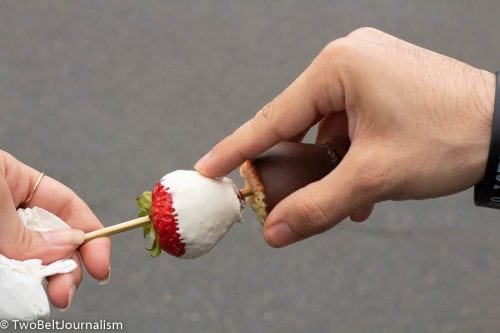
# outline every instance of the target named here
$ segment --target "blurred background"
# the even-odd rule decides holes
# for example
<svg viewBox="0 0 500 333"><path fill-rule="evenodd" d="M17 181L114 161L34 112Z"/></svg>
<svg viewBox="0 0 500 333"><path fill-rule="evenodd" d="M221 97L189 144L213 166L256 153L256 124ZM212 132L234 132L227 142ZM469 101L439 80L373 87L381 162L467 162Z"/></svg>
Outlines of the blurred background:
<svg viewBox="0 0 500 333"><path fill-rule="evenodd" d="M495 0L405 1L287 1L152 1L42 1L0 1L0 148L69 185L86 200L105 225L110 225L136 216L135 196L151 187L165 173L180 168L189 168L204 153L286 87L330 41L363 26L373 26L404 39L492 71L500 69L500 2ZM181 260L165 255L155 260L149 257L140 230L113 237L112 279L104 288L86 275L71 309L64 313L54 309L52 317L69 320L122 320L128 332L490 332L500 328L500 212L474 207L470 191L438 200L380 203L367 223L356 224L345 221L329 232L281 250L268 248L260 235L261 227L250 210L213 251L198 260ZM230 175L241 185L236 172Z"/></svg>

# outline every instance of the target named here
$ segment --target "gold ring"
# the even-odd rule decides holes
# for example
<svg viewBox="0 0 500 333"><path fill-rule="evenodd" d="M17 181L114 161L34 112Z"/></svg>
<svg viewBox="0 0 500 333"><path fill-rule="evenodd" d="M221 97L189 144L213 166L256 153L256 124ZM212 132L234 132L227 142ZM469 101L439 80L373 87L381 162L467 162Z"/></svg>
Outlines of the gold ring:
<svg viewBox="0 0 500 333"><path fill-rule="evenodd" d="M21 205L23 207L27 207L28 203L30 202L36 191L41 181L45 174L42 172L37 179L29 195L26 199Z"/></svg>

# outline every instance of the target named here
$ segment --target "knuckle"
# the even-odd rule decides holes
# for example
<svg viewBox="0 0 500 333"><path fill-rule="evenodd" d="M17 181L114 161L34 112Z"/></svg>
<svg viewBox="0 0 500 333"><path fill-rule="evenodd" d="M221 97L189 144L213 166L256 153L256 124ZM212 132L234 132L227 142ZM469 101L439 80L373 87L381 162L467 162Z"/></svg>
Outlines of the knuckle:
<svg viewBox="0 0 500 333"><path fill-rule="evenodd" d="M380 40L387 41L391 36L380 30L370 27L364 27L354 30L345 37L339 38L327 44L320 53L319 58L329 61L329 62L334 61L336 65L342 65L356 67L353 63L358 63L372 57L372 47L374 43L372 43Z"/></svg>
<svg viewBox="0 0 500 333"><path fill-rule="evenodd" d="M274 121L274 114L276 107L275 103L276 105L274 98L273 100L265 105L256 115L256 120L267 123L268 124L272 124Z"/></svg>
<svg viewBox="0 0 500 333"><path fill-rule="evenodd" d="M352 31L352 32L347 35L347 37L356 38L364 38L378 36L385 33L373 27L362 27Z"/></svg>
<svg viewBox="0 0 500 333"><path fill-rule="evenodd" d="M329 229L330 220L327 213L324 208L320 205L318 203L314 198L310 197L303 197L299 202L297 206L297 213L301 218L298 225L293 225L289 227L300 236L305 237L323 232Z"/></svg>
<svg viewBox="0 0 500 333"><path fill-rule="evenodd" d="M346 72L354 72L358 66L358 63L365 60L365 57L362 44L358 40L345 37L333 41L326 45L320 53L318 57L318 62L327 68L332 65L339 73Z"/></svg>
<svg viewBox="0 0 500 333"><path fill-rule="evenodd" d="M283 139L283 136L277 124L277 116L276 101L274 100L267 104L258 112L254 118L253 126L258 130L263 128L277 139Z"/></svg>
<svg viewBox="0 0 500 333"><path fill-rule="evenodd" d="M7 166L9 165L10 161L15 160L14 156L7 152L2 150L0 150L0 172L5 175L7 172Z"/></svg>
<svg viewBox="0 0 500 333"><path fill-rule="evenodd" d="M69 190L69 194L62 203L60 208L57 212L57 214L61 219L66 220L70 220L73 215L75 214L75 210L77 206L77 202L79 198L72 190Z"/></svg>
<svg viewBox="0 0 500 333"><path fill-rule="evenodd" d="M320 59L328 59L328 60L341 58L350 54L356 47L352 40L344 37L335 40L327 44L319 54Z"/></svg>

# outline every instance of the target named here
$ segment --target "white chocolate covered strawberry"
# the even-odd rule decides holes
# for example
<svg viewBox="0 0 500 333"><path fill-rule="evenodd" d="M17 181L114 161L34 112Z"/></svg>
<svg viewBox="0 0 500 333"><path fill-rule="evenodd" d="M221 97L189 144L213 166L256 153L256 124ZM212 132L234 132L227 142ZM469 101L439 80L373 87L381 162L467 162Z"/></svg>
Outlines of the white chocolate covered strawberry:
<svg viewBox="0 0 500 333"><path fill-rule="evenodd" d="M149 215L152 223L145 226L145 234L149 234L152 240L151 255L156 256L160 255L161 249L174 256L184 258L196 258L210 251L225 234L235 222L239 222L242 217L243 207L239 192L235 185L229 178L215 179L204 177L195 171L177 170L166 175L155 185L152 192L145 192L142 197L138 198L138 204L141 209L140 216Z"/></svg>

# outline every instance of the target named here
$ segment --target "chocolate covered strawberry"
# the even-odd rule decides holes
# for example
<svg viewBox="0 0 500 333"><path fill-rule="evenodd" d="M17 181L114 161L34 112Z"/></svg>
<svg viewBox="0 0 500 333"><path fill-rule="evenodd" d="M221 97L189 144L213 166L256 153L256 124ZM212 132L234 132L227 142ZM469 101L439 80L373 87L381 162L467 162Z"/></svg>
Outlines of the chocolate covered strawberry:
<svg viewBox="0 0 500 333"><path fill-rule="evenodd" d="M242 202L238 190L229 178L215 179L205 177L194 171L178 170L164 176L154 187L153 192L145 192L137 201L140 208L139 216L150 216L151 223L144 225L144 236L149 235L152 243L150 250L152 256L158 256L162 249L173 256L184 258L195 258L206 253L214 247L234 223L241 220L243 208Z"/></svg>

